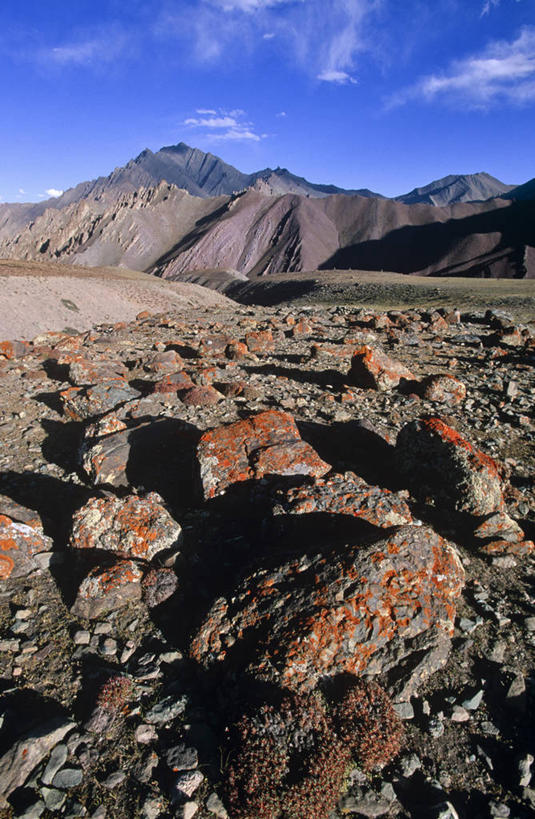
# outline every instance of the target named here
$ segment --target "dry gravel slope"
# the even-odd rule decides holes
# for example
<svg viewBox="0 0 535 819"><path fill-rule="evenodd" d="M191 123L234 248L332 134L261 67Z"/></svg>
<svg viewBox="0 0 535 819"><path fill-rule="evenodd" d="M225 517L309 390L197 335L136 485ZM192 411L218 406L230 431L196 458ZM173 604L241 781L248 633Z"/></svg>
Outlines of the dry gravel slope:
<svg viewBox="0 0 535 819"><path fill-rule="evenodd" d="M96 324L106 322L131 321L140 311L161 312L167 310L180 311L193 307L232 306L233 302L225 296L195 284L167 282L133 271L108 268L82 268L50 263L0 261L0 286L2 310L0 314L0 339L30 339L41 333L68 328L79 331L87 330Z"/></svg>

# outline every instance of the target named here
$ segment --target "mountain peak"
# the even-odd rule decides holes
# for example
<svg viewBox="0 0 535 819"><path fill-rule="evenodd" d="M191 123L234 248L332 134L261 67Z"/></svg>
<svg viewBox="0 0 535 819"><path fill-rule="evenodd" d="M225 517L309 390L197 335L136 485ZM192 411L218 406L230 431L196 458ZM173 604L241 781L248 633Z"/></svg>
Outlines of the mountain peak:
<svg viewBox="0 0 535 819"><path fill-rule="evenodd" d="M443 206L463 202L483 201L500 196L510 191L513 187L502 182L486 172L480 172L472 174L449 175L421 187L416 188L406 194L396 197L396 201L406 204L428 204Z"/></svg>

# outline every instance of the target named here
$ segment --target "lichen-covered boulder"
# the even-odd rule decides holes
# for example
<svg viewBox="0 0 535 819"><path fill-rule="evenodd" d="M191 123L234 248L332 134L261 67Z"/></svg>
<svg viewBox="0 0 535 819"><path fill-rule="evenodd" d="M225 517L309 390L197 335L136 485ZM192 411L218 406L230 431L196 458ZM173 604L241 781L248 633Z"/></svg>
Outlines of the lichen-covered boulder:
<svg viewBox="0 0 535 819"><path fill-rule="evenodd" d="M113 552L121 556L149 561L160 552L177 547L181 536L181 526L171 516L165 507L162 498L156 493L152 492L143 497L134 495L118 498L113 496L93 498L74 514L70 543L70 547L78 549L96 549Z"/></svg>
<svg viewBox="0 0 535 819"><path fill-rule="evenodd" d="M275 495L276 505L274 510L276 514L285 514L300 515L320 512L353 516L381 528L387 528L412 523L412 516L406 501L396 493L368 484L361 478L350 471L343 474L336 474L324 479L317 479L311 484L280 491Z"/></svg>
<svg viewBox="0 0 535 819"><path fill-rule="evenodd" d="M432 497L437 505L478 516L488 515L503 508L502 484L497 463L490 457L475 447L458 432L436 417L417 419L409 423L399 433L396 447L399 470L414 495L423 499Z"/></svg>
<svg viewBox="0 0 535 819"><path fill-rule="evenodd" d="M401 662L414 648L414 641L422 635L449 642L455 616L455 603L464 585L464 572L456 549L430 528L419 526L402 526L379 540L348 546L343 552L296 559L254 573L243 581L228 597L217 600L194 636L191 646L191 655L207 669L227 660L231 672L244 672L295 690L311 690L323 678L346 672L358 675L384 673ZM248 649L240 650L240 643Z"/></svg>
<svg viewBox="0 0 535 819"><path fill-rule="evenodd" d="M52 548L52 541L33 526L15 521L6 515L0 514L0 581L13 577L25 576L38 567L34 557L41 552L49 552Z"/></svg>
<svg viewBox="0 0 535 819"><path fill-rule="evenodd" d="M140 397L141 393L130 386L126 381L118 380L104 381L92 387L71 387L59 393L65 415L73 421L83 421L98 415L106 413L119 405L133 400Z"/></svg>
<svg viewBox="0 0 535 819"><path fill-rule="evenodd" d="M348 382L359 387L385 391L398 386L402 380L409 381L415 381L415 375L404 365L380 351L367 345L363 346L354 351L348 376Z"/></svg>
<svg viewBox="0 0 535 819"><path fill-rule="evenodd" d="M139 600L142 594L141 580L144 574L138 564L132 560L119 560L113 565L106 567L96 567L92 569L79 586L77 596L71 610L74 615L88 619L93 619L111 611L121 608L131 602Z"/></svg>
<svg viewBox="0 0 535 819"><path fill-rule="evenodd" d="M91 360L80 357L69 364L69 379L73 385L80 386L85 386L99 384L103 382L114 381L124 382L128 372L126 368L121 361L111 360L112 359Z"/></svg>
<svg viewBox="0 0 535 819"><path fill-rule="evenodd" d="M422 398L435 403L442 403L454 405L463 401L466 397L466 387L459 379L452 375L448 374L437 374L428 376L421 381L420 387Z"/></svg>
<svg viewBox="0 0 535 819"><path fill-rule="evenodd" d="M232 484L271 475L308 475L319 477L327 473L331 467L323 461L311 446L302 440L293 417L289 413L273 410L268 410L241 421L215 428L202 435L197 450L202 485L205 499L212 498L223 493Z"/></svg>

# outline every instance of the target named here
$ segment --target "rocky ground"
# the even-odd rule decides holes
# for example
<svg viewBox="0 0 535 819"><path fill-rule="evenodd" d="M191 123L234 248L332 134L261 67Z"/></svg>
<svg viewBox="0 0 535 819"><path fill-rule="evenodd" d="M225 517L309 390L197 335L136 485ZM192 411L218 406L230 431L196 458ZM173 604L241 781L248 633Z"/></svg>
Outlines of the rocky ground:
<svg viewBox="0 0 535 819"><path fill-rule="evenodd" d="M177 315L141 313L133 322L99 326L85 333L48 333L29 342L0 343L0 649L1 697L0 816L5 817L339 817L529 817L535 814L535 783L532 779L535 635L534 545L535 331L496 311L410 310L385 313L336 305L214 308Z"/></svg>

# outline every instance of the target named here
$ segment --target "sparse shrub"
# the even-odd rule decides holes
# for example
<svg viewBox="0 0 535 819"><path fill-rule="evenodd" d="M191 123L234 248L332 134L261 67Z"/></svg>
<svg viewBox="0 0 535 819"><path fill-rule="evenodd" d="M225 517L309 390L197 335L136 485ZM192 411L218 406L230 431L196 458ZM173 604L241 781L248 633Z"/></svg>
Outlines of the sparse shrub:
<svg viewBox="0 0 535 819"><path fill-rule="evenodd" d="M339 735L349 746L363 770L370 771L378 767L382 767L393 759L399 752L404 732L401 721L395 712L387 693L376 683L356 680L352 685L334 711L334 720L336 729Z"/></svg>
<svg viewBox="0 0 535 819"><path fill-rule="evenodd" d="M343 788L345 778L353 757L367 771L386 764L399 752L403 733L402 725L394 711L388 696L378 684L356 681L330 713L317 695L286 694L278 706L265 704L243 716L229 731L230 754L226 775L226 786L231 815L237 819L324 819L335 807Z"/></svg>
<svg viewBox="0 0 535 819"><path fill-rule="evenodd" d="M123 713L127 712L127 703L132 691L132 683L130 679L121 675L114 675L107 680L101 687L98 694L96 702L96 707L112 712Z"/></svg>
<svg viewBox="0 0 535 819"><path fill-rule="evenodd" d="M232 746L235 750L229 766L227 785L228 795L233 815L240 819L274 819L281 816L292 818L323 819L333 808L338 798L351 755L349 749L332 733L332 725L319 698L313 695L288 694L278 707L264 705L257 711L243 717L232 730Z"/></svg>

